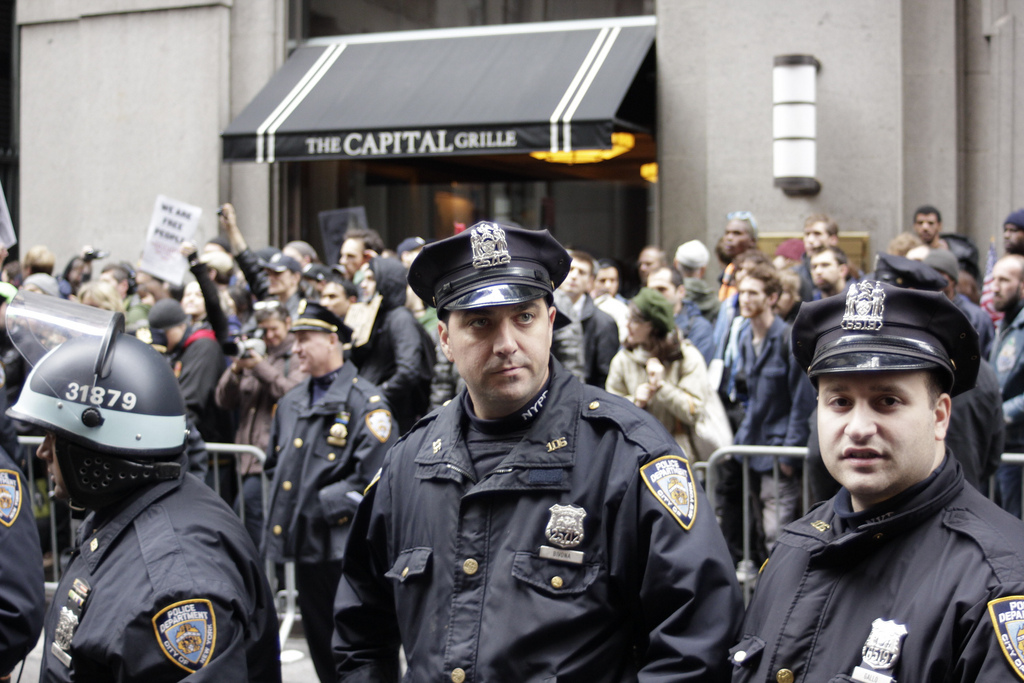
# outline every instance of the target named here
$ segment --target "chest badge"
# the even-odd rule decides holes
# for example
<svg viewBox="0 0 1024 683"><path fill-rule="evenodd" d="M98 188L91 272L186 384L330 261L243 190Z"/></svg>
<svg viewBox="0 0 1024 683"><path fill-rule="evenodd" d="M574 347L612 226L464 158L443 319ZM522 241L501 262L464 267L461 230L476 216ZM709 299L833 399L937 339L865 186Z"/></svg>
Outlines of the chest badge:
<svg viewBox="0 0 1024 683"><path fill-rule="evenodd" d="M584 538L583 521L587 514L583 508L572 505L561 505L555 504L549 508L551 515L545 530L545 536L553 544L565 549L578 547Z"/></svg>
<svg viewBox="0 0 1024 683"><path fill-rule="evenodd" d="M22 501L22 492L20 478L14 470L0 470L0 523L7 527L11 527L19 515Z"/></svg>
<svg viewBox="0 0 1024 683"><path fill-rule="evenodd" d="M71 668L72 658L71 650L73 638L83 615L91 590L87 581L76 577L68 591L66 603L60 611L54 633L54 640L51 646L51 653L67 667Z"/></svg>
<svg viewBox="0 0 1024 683"><path fill-rule="evenodd" d="M988 603L988 609L999 644L1012 669L1020 678L1024 680L1024 596L1017 595L994 600Z"/></svg>
<svg viewBox="0 0 1024 683"><path fill-rule="evenodd" d="M878 619L872 621L872 629L862 648L862 664L854 668L851 679L863 683L897 683L893 675L900 653L903 640L908 632L907 627L890 620Z"/></svg>
<svg viewBox="0 0 1024 683"><path fill-rule="evenodd" d="M652 461L641 468L641 475L648 488L685 530L690 530L695 520L697 511L697 495L693 476L688 461L678 456L663 456Z"/></svg>
<svg viewBox="0 0 1024 683"><path fill-rule="evenodd" d="M178 666L187 671L194 672L206 665L212 656L216 642L216 622L212 603L208 600L194 599L175 603L158 612L152 619L157 640L164 654Z"/></svg>

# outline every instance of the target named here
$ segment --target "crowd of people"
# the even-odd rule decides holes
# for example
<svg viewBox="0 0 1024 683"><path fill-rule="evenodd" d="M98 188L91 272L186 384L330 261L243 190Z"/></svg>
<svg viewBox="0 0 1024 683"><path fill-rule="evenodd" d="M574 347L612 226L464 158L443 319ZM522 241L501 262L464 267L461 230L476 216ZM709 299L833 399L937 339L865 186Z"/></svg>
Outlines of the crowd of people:
<svg viewBox="0 0 1024 683"><path fill-rule="evenodd" d="M256 554L278 565L294 561L303 628L319 680L397 680L399 644L415 681L443 674L452 680L642 680L648 671L684 680L819 680L817 673L877 681L841 657L812 665L781 633L787 618L837 644L794 582L833 567L804 557L849 543L926 491L976 510L983 494L1020 519L1021 468L1000 463L1002 453L1024 450L1024 209L1006 217L1003 256L982 271L974 244L943 230L939 209L921 206L910 228L868 263L855 263L841 247L838 223L824 213L806 218L802 236L762 252L758 220L749 210L729 213L714 249L695 239L671 249L648 244L632 262L564 248L546 233L484 222L442 241L408 238L391 251L373 229L350 228L337 255L320 254L304 241L254 251L246 244L231 204L220 210L221 235L202 245L183 245L191 276L183 287L171 286L124 262L92 270L108 254L86 247L55 276L53 252L39 245L4 267L0 298L8 306L20 290L124 314L125 331L162 354L180 392L186 431L183 466L210 484L245 523L231 543L252 573ZM837 448L836 426L850 410L895 414L895 405L917 407L917 389L881 389L857 378L905 373L933 401L931 468L880 492L857 487L867 446ZM8 336L2 349L11 418L0 420L0 443L24 470L31 453L16 446L17 434L46 436L40 455L50 469L71 466L60 439L75 431L37 414L22 394L35 373ZM61 640L58 626L73 631L84 610L70 604L47 627L47 665L122 672L131 667ZM715 462L715 509L709 515L695 464L732 445L808 447L808 458L730 457ZM805 480L813 502L836 500L813 529L837 535L812 548L795 530L806 511ZM99 535L109 501L71 486L67 499L92 512L78 541ZM867 644L888 642L889 655L860 662L872 672L894 672L901 638L870 622ZM164 656L185 672L210 663L210 650L161 642ZM249 617L266 623L266 587L248 576L247 592ZM265 633L235 648L261 680L274 680L255 644ZM1000 638L975 647L974 672L995 672L989 651L1013 656ZM267 456L225 457L206 453L206 442L253 445ZM185 600L210 636L219 601ZM759 585L744 627L737 580ZM994 614L1024 613L1002 589L987 604ZM1021 542L1020 529L984 508L982 519ZM997 552L990 530L964 523L985 553ZM152 619L154 627L180 630L175 603ZM532 590L520 603L490 593L522 585ZM71 547L68 512L56 516L61 546ZM1024 581L1019 567L996 574L1001 586ZM908 656L947 661L926 647L907 645ZM978 601L978 593L949 580L946 589ZM921 543L940 544L939 532L929 527ZM174 529L201 523L174 516ZM92 589L74 586L83 604ZM112 447L88 436L89 448Z"/></svg>

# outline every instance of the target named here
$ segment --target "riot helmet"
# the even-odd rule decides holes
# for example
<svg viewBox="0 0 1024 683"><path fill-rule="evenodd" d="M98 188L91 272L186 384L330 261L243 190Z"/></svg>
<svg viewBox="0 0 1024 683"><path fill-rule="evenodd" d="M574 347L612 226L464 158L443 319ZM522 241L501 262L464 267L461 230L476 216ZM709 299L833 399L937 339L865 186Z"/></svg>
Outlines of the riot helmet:
<svg viewBox="0 0 1024 683"><path fill-rule="evenodd" d="M8 415L54 433L57 462L73 504L93 509L108 505L139 486L180 476L186 436L185 408L177 380L165 359L146 344L124 333L124 315L21 291L7 310L7 328L16 348L32 366L17 403L8 410Z"/></svg>

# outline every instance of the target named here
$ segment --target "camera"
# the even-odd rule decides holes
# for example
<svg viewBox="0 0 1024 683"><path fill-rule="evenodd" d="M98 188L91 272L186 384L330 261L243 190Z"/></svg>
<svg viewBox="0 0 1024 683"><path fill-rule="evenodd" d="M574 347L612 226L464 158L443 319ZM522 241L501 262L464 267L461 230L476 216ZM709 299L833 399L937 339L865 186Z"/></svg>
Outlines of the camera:
<svg viewBox="0 0 1024 683"><path fill-rule="evenodd" d="M91 261L105 258L110 255L109 251L93 249L89 249L83 253L82 257L85 262L91 262Z"/></svg>
<svg viewBox="0 0 1024 683"><path fill-rule="evenodd" d="M239 340L237 343L237 354L239 358L251 358L255 356L266 356L267 350L266 344L264 340L259 338L249 338L251 339Z"/></svg>

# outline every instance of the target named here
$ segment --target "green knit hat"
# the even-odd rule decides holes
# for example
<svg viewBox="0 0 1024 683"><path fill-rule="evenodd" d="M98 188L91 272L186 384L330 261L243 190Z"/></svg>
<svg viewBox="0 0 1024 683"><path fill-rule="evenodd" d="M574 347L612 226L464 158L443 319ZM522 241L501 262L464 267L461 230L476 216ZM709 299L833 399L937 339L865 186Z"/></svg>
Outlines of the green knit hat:
<svg viewBox="0 0 1024 683"><path fill-rule="evenodd" d="M646 287L641 289L636 296L632 299L632 303L639 309L641 316L664 334L669 333L675 326L672 304L658 291Z"/></svg>

